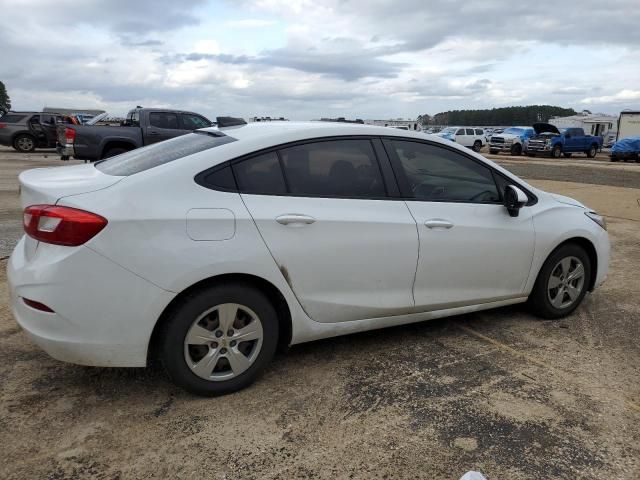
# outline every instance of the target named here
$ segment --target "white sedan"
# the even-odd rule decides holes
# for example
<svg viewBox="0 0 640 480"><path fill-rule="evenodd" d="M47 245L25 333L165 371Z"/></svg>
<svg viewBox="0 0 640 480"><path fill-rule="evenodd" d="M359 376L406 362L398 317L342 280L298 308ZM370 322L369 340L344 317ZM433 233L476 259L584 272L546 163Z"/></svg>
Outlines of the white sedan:
<svg viewBox="0 0 640 480"><path fill-rule="evenodd" d="M25 233L9 259L8 274L14 317L37 344L56 359L86 365L128 367L146 366L150 359L160 359L176 384L200 395L221 395L250 385L271 360L277 347L356 332L527 302L535 313L547 319L569 315L607 275L610 247L604 219L575 200L538 190L481 156L454 143L418 133L372 126L320 123L251 124L222 130L206 129L92 164L31 170L20 174Z"/></svg>

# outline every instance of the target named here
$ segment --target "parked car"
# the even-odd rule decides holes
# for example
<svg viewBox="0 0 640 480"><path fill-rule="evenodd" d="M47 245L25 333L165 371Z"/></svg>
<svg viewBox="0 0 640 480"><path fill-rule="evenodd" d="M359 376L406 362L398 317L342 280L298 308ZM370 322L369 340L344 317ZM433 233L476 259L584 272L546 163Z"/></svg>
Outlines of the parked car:
<svg viewBox="0 0 640 480"><path fill-rule="evenodd" d="M457 143L463 146L471 148L478 153L485 144L486 146L486 138L483 129L466 127L447 127L439 132L437 135L443 138Z"/></svg>
<svg viewBox="0 0 640 480"><path fill-rule="evenodd" d="M585 153L587 157L592 158L596 156L598 150L602 148L603 138L599 136L585 135L582 128L568 128L560 130L553 125L546 123L537 123L533 125L536 134L525 143L525 152L528 156L543 155L549 155L555 158L559 158L563 155L568 158L574 153Z"/></svg>
<svg viewBox="0 0 640 480"><path fill-rule="evenodd" d="M60 126L57 133L58 139L58 153L64 158L72 157L83 160L93 161L118 155L134 149L188 133L200 128L210 127L214 124L205 117L197 113L177 110L146 108L137 107L128 112L125 122L120 126L104 126L94 125Z"/></svg>
<svg viewBox="0 0 640 480"><path fill-rule="evenodd" d="M640 162L640 135L635 137L627 137L615 142L611 149L610 155L610 159L612 162L623 161Z"/></svg>
<svg viewBox="0 0 640 480"><path fill-rule="evenodd" d="M27 153L32 152L37 148L54 148L56 145L56 131L57 125L72 123L72 117L57 114L36 112L19 112L9 111L0 117L0 145L9 146L22 153Z"/></svg>
<svg viewBox="0 0 640 480"><path fill-rule="evenodd" d="M543 319L568 316L606 276L609 263L609 240L603 218L575 200L538 190L482 156L457 144L417 132L357 124L276 122L251 124L229 129L205 129L91 164L25 171L19 176L26 234L17 244L8 263L9 290L15 318L37 344L56 359L87 365L133 367L145 366L150 359L160 358L175 383L198 395L226 394L249 385L271 360L278 346L526 302Z"/></svg>
<svg viewBox="0 0 640 480"><path fill-rule="evenodd" d="M523 151L523 146L529 138L535 135L535 130L531 127L509 127L500 134L496 134L491 136L489 144L490 154L496 154L500 152L507 152L512 155L517 156L521 155Z"/></svg>

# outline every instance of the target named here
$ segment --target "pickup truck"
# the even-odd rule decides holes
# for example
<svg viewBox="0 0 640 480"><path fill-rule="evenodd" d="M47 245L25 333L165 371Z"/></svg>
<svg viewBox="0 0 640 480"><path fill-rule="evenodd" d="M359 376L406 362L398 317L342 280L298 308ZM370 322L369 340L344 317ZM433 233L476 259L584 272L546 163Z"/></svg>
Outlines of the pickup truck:
<svg viewBox="0 0 640 480"><path fill-rule="evenodd" d="M511 127L506 129L500 134L494 134L490 137L489 144L490 154L496 154L500 152L507 152L512 155L516 156L520 156L523 150L524 143L531 137L535 135L534 129L530 127Z"/></svg>
<svg viewBox="0 0 640 480"><path fill-rule="evenodd" d="M532 126L536 134L530 138L525 144L525 154L529 156L542 155L549 155L557 159L562 155L568 158L574 153L584 153L590 158L594 158L598 150L602 148L603 141L603 137L597 136L585 135L582 128L568 128L560 130L553 125L546 123L537 123Z"/></svg>
<svg viewBox="0 0 640 480"><path fill-rule="evenodd" d="M118 155L127 151L189 133L197 129L215 125L205 117L199 114L187 111L138 107L128 112L126 119L120 126L78 125L59 125L57 129L58 144L56 149L64 161L72 156L77 159L88 161L94 161Z"/></svg>

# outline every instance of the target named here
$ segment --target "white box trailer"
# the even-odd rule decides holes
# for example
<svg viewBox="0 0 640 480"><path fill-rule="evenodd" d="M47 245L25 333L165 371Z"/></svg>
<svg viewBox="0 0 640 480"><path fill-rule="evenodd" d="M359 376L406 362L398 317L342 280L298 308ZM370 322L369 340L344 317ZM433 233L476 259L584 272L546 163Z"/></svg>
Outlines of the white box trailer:
<svg viewBox="0 0 640 480"><path fill-rule="evenodd" d="M630 137L640 136L640 111L622 111L618 120L618 129L616 141L618 141Z"/></svg>

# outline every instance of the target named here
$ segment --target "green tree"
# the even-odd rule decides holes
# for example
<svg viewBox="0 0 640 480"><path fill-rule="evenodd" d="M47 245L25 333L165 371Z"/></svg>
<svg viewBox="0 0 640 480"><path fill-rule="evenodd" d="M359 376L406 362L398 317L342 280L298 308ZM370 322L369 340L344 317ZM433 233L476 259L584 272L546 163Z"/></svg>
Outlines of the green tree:
<svg viewBox="0 0 640 480"><path fill-rule="evenodd" d="M3 82L1 80L0 83L0 110L5 111L7 111L11 109L11 102L5 86Z"/></svg>
<svg viewBox="0 0 640 480"><path fill-rule="evenodd" d="M532 105L528 106L518 106L478 110L457 110L437 113L432 117L428 123L435 125L456 125L479 126L506 126L519 125L528 126L538 122L547 122L551 117L558 116L568 116L577 114L574 110L556 106L544 105Z"/></svg>

